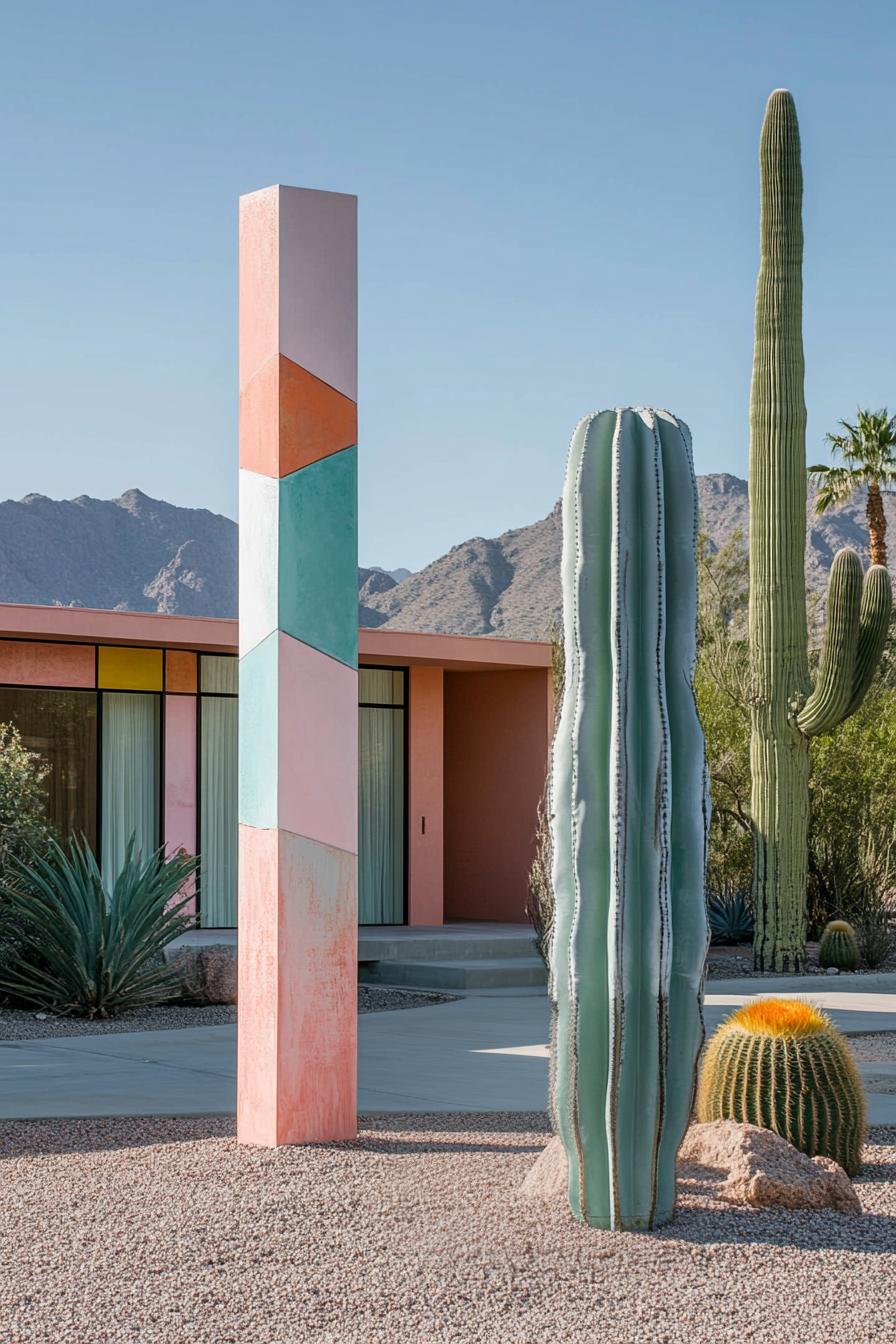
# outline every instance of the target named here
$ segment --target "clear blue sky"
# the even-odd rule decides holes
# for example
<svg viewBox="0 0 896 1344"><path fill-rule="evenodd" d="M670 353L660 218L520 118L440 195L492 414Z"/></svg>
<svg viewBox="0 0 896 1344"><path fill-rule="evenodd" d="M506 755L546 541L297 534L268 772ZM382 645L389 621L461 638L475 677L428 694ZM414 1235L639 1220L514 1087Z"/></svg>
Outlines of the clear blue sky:
<svg viewBox="0 0 896 1344"><path fill-rule="evenodd" d="M810 458L833 423L862 403L896 405L893 314L896 297L896 100L893 96L896 20L892 3L785 0L602 4L599 0L342 0L247 3L6 0L0 22L3 210L0 225L4 453L3 495L115 496L127 488L236 514L236 197L275 181L357 193L360 199L362 562L416 568L472 534L489 536L544 515L558 496L570 430L585 411L632 401L670 407L693 427L698 470L745 473L757 222L757 138L767 92L782 84L794 90L802 127L806 189L806 332Z"/></svg>

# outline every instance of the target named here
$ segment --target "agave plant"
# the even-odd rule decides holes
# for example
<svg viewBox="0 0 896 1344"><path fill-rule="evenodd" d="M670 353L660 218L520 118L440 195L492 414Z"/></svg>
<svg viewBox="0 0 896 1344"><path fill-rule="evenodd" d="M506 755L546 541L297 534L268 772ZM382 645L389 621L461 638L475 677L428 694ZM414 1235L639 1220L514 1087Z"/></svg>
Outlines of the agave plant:
<svg viewBox="0 0 896 1344"><path fill-rule="evenodd" d="M734 890L711 893L707 896L707 915L710 928L711 942L715 944L735 944L752 941L754 931L754 920L750 900L743 891Z"/></svg>
<svg viewBox="0 0 896 1344"><path fill-rule="evenodd" d="M131 836L120 872L109 891L86 839L69 841L68 851L52 840L45 853L14 861L0 884L6 913L20 925L19 943L10 966L0 969L0 990L31 1006L57 1014L103 1018L162 1001L173 995L177 974L164 964L163 948L196 921L182 912L189 898L177 899L178 893L195 870L198 860L181 854L167 860L162 849L144 859Z"/></svg>

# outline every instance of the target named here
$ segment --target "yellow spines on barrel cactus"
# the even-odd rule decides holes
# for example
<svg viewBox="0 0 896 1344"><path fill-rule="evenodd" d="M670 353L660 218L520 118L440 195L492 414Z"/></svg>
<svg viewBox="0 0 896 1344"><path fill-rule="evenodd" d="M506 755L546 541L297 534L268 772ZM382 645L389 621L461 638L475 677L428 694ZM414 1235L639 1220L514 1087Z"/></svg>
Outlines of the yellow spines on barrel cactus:
<svg viewBox="0 0 896 1344"><path fill-rule="evenodd" d="M860 1169L865 1131L865 1099L861 1079L846 1041L824 1012L804 1001L772 998L751 1002L731 1015L717 1030L707 1046L698 1092L697 1108L699 1121L732 1120L773 1130L810 1157L823 1155L839 1163L851 1177Z"/></svg>
<svg viewBox="0 0 896 1344"><path fill-rule="evenodd" d="M802 337L802 177L799 128L793 98L787 90L776 90L769 98L760 140L760 266L756 292L754 357L750 413L750 635L752 732L751 756L754 863L755 963L759 970L801 971L805 964L809 750L809 737L829 732L859 707L879 662L888 627L892 598L889 574L876 565L862 578L862 563L854 551L842 550L834 560L830 578L827 625L815 689L809 675L804 560L806 508L804 365Z"/></svg>
<svg viewBox="0 0 896 1344"><path fill-rule="evenodd" d="M835 920L828 923L823 932L819 948L819 963L824 968L832 967L839 970L852 971L858 967L860 958L858 945L853 927L846 921Z"/></svg>

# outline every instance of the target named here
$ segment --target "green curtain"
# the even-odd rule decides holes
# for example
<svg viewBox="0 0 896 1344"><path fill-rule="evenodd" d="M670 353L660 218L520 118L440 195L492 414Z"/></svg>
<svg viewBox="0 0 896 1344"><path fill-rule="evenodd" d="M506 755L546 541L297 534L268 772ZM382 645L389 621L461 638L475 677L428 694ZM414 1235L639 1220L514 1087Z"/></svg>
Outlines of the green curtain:
<svg viewBox="0 0 896 1344"><path fill-rule="evenodd" d="M404 713L399 709L362 707L359 711L359 923L364 924L401 924L404 919Z"/></svg>
<svg viewBox="0 0 896 1344"><path fill-rule="evenodd" d="M108 884L112 884L121 870L128 840L134 833L138 850L146 858L159 848L160 738L160 708L158 696L138 693L106 693L102 695L102 794L101 861L103 876Z"/></svg>
<svg viewBox="0 0 896 1344"><path fill-rule="evenodd" d="M201 699L200 824L200 898L201 924L205 927L235 927L237 920L237 793L238 703L236 699L204 695Z"/></svg>

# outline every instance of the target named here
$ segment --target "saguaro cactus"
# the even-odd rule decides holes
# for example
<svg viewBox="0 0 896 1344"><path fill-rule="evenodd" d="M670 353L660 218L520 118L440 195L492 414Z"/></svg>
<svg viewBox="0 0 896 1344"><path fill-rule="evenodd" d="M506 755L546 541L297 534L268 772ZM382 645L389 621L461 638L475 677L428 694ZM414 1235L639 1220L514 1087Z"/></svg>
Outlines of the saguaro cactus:
<svg viewBox="0 0 896 1344"><path fill-rule="evenodd" d="M553 1117L568 1158L570 1205L575 1216L597 1227L652 1228L671 1218L675 1199L675 1156L688 1121L694 1095L696 1059L704 1036L700 997L708 934L704 898L705 855L708 814L704 744L694 702L697 504L688 427L665 412L631 408L587 416L572 438L564 490L562 575L566 680L553 753L550 793L555 914L550 960L552 996L556 1006L552 1084Z"/></svg>
<svg viewBox="0 0 896 1344"><path fill-rule="evenodd" d="M876 565L862 579L862 565L856 553L842 550L833 562L828 593L828 616L816 688L812 691L808 667L804 560L806 520L804 365L802 341L802 178L798 121L791 93L777 89L768 101L760 142L761 212L761 259L756 295L754 358L750 418L750 642L752 693L751 773L754 856L755 963L761 970L800 971L804 966L810 735L829 732L859 705L874 674L886 636L891 600L889 575Z"/></svg>

